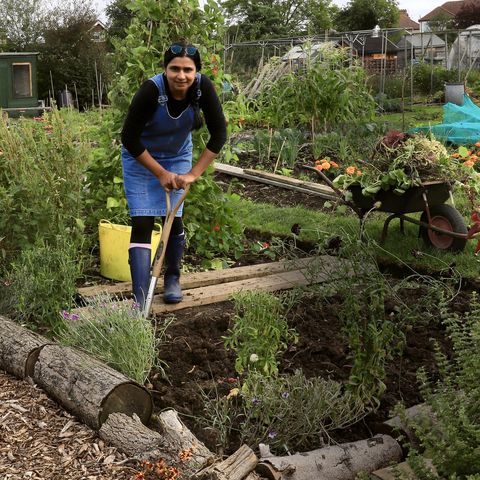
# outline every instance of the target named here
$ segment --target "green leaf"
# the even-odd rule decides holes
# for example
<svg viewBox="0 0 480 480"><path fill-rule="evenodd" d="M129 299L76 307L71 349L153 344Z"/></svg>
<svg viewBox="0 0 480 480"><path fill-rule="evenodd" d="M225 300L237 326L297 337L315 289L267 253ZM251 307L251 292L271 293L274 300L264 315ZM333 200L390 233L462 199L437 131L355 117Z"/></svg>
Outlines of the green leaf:
<svg viewBox="0 0 480 480"><path fill-rule="evenodd" d="M118 207L120 204L120 202L116 199L112 197L108 197L107 202L107 206L106 204L107 209L110 209Z"/></svg>

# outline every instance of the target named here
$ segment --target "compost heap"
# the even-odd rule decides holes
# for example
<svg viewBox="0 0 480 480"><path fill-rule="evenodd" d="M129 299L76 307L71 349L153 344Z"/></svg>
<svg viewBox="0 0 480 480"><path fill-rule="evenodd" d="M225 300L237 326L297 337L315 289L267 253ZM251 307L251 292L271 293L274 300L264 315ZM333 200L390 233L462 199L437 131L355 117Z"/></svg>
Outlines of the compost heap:
<svg viewBox="0 0 480 480"><path fill-rule="evenodd" d="M436 140L428 138L422 135L412 135L392 130L385 135L378 143L371 159L367 161L362 160L346 168L345 172L335 178L333 182L338 187L346 191L350 185L362 185L362 195L373 196L380 190L393 190L396 194L400 195L413 186L421 185L423 182L437 180L451 182L455 177L455 171L458 167L458 162L452 161L444 145Z"/></svg>

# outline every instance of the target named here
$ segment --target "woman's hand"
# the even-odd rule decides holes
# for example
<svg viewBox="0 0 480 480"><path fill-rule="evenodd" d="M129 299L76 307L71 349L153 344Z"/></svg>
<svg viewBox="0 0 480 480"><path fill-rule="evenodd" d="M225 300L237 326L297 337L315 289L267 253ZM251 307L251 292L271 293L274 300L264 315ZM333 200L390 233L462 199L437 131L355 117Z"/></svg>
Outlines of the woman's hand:
<svg viewBox="0 0 480 480"><path fill-rule="evenodd" d="M175 189L184 188L179 180L180 176L175 173L166 170L162 170L164 171L159 175L157 177L165 191L168 192Z"/></svg>
<svg viewBox="0 0 480 480"><path fill-rule="evenodd" d="M181 188L185 189L188 186L192 184L197 178L192 172L188 172L187 174L179 175L177 175L177 179L176 181L177 185L181 185L177 188Z"/></svg>

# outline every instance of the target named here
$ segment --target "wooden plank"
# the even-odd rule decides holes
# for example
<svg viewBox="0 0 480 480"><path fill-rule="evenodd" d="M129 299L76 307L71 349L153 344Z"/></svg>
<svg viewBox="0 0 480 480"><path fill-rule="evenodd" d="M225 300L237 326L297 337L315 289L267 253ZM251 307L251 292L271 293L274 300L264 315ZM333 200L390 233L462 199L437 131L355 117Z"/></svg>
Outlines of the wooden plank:
<svg viewBox="0 0 480 480"><path fill-rule="evenodd" d="M314 272L309 270L309 265L301 269L279 272L259 277L249 278L195 288L183 290L184 300L177 304L164 304L160 294L154 297L151 310L151 314L160 314L229 300L233 294L243 291L272 291L284 290L313 283L330 282L350 274L347 261L334 257L325 255L317 257L315 261L318 262L318 268L311 268ZM77 313L88 312L88 314L95 315L89 306L73 310ZM128 303L132 300L123 300Z"/></svg>
<svg viewBox="0 0 480 480"><path fill-rule="evenodd" d="M249 174L246 170L234 166L215 163L215 171L266 184L317 196L327 200L338 200L338 195L329 187L311 182L305 182L289 177L273 174L267 174L263 171L263 175L259 175L257 170L248 170ZM273 179L268 177L274 175Z"/></svg>
<svg viewBox="0 0 480 480"><path fill-rule="evenodd" d="M267 263L233 268L221 270L208 271L186 274L182 276L181 283L183 289L189 289L212 285L250 278L263 276L275 273L302 268L308 266L315 257L307 257L307 258ZM85 298L101 294L118 295L123 295L130 294L132 289L131 282L120 282L115 284L95 285L96 286L78 288L78 292ZM163 286L160 281L155 292L163 292Z"/></svg>
<svg viewBox="0 0 480 480"><path fill-rule="evenodd" d="M316 273L314 278L308 268L269 275L259 278L253 278L231 282L219 285L213 285L201 288L188 290L184 291L184 298L182 302L177 304L164 304L160 297L154 297L151 310L152 314L158 314L176 311L177 310L211 304L225 301L230 299L233 294L245 291L266 291L270 292L289 289L314 283L322 283L326 281L333 281L336 273L337 278L348 274L347 262L334 257L322 256L322 268Z"/></svg>

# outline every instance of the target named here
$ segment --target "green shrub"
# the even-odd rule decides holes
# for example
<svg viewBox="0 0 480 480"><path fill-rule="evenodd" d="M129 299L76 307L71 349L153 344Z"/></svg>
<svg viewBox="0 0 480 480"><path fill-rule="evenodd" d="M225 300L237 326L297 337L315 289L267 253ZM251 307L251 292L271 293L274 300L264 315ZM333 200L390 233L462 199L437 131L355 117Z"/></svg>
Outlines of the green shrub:
<svg viewBox="0 0 480 480"><path fill-rule="evenodd" d="M100 296L93 299L86 308L78 313L63 311L61 319L62 327L58 335L59 341L66 345L79 348L91 354L141 384L145 382L153 366L160 366L157 361L157 345L164 337L169 321L157 328L157 340L155 336L155 329L150 320L145 317L138 305L131 302L122 302L108 297Z"/></svg>
<svg viewBox="0 0 480 480"><path fill-rule="evenodd" d="M425 450L425 455L431 459L441 477L449 480L473 478L470 476L480 474L480 385L478 381L478 373L480 369L480 304L477 293L473 292L471 300L470 311L461 316L444 310L442 316L453 345L453 358L449 358L436 345L436 358L440 378L433 382L424 370L419 370L419 380L422 395L433 413L433 425L411 421L411 425ZM418 453L412 452L410 461L414 469L420 462ZM420 480L425 476L418 476Z"/></svg>
<svg viewBox="0 0 480 480"><path fill-rule="evenodd" d="M458 81L458 71L454 70L448 70L441 66L428 64L429 63L418 63L412 67L413 82L415 91L422 94L431 95L438 91L443 91L445 83Z"/></svg>
<svg viewBox="0 0 480 480"><path fill-rule="evenodd" d="M84 173L90 154L90 149L78 124L78 114L73 116L70 112L54 110L44 116L44 122L35 122L26 118L13 122L0 117L0 207L2 211L0 218L0 227L6 266L20 250L34 245L39 237L54 245L58 236L79 237L83 235L83 187Z"/></svg>
<svg viewBox="0 0 480 480"><path fill-rule="evenodd" d="M266 443L279 454L312 449L329 443L330 435L333 431L346 428L359 421L366 413L364 405L349 393L345 391L341 383L320 378L306 378L302 371L298 370L292 375L282 375L267 378L259 371L250 371L242 389L234 389L226 396L209 400L205 395L206 403L205 407L206 417L201 420L204 426L217 432L219 443L223 442L236 430L240 440L253 448L260 443Z"/></svg>
<svg viewBox="0 0 480 480"><path fill-rule="evenodd" d="M38 239L35 245L25 248L11 265L7 279L10 286L0 289L0 310L20 322L25 322L34 327L47 327L56 331L60 325L59 312L72 306L76 292L76 281L81 276L83 267L82 258L79 254L80 244L66 237L59 236L56 243L48 243L44 240Z"/></svg>

